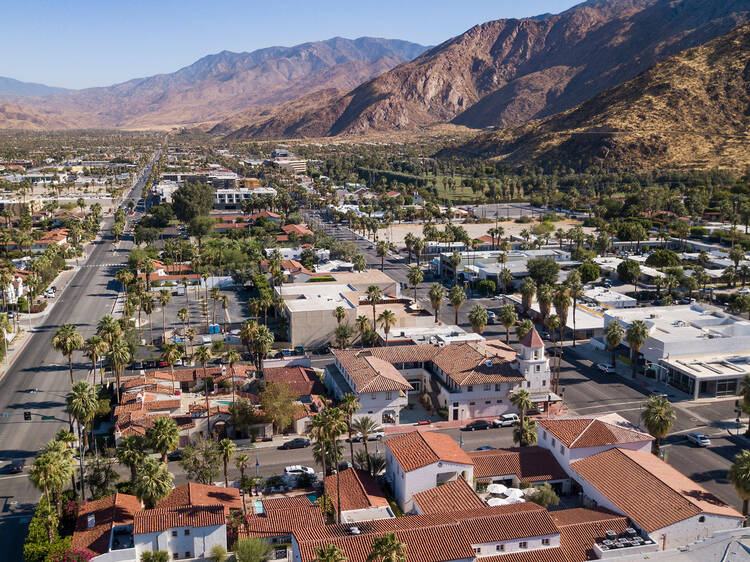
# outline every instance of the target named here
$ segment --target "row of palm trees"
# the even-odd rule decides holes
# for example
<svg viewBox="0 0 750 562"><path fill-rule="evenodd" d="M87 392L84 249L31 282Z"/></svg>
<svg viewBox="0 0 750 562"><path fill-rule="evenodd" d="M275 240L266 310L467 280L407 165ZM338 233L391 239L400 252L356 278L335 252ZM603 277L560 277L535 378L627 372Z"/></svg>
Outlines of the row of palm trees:
<svg viewBox="0 0 750 562"><path fill-rule="evenodd" d="M407 553L407 545L399 541L395 533L390 532L374 537L370 552L366 558L366 562L405 562ZM339 548L332 544L316 548L316 555L313 562L348 562L344 554Z"/></svg>

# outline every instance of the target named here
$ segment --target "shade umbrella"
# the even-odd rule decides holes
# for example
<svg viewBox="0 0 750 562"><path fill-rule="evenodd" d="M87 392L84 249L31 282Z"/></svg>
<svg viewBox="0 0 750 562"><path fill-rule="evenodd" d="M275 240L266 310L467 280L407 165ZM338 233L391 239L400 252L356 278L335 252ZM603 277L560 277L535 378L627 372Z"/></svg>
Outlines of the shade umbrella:
<svg viewBox="0 0 750 562"><path fill-rule="evenodd" d="M515 488L509 488L505 491L505 495L509 498L520 498L522 497L524 493L521 489Z"/></svg>
<svg viewBox="0 0 750 562"><path fill-rule="evenodd" d="M497 484L492 484L488 486L487 491L488 493L493 494L505 494L508 488L504 485L495 483Z"/></svg>
<svg viewBox="0 0 750 562"><path fill-rule="evenodd" d="M495 506L508 505L509 501L501 498L490 498L486 503L490 506Z"/></svg>
<svg viewBox="0 0 750 562"><path fill-rule="evenodd" d="M514 498L509 498L505 501L509 504L512 504L525 503L525 501L523 498L519 498L513 497Z"/></svg>

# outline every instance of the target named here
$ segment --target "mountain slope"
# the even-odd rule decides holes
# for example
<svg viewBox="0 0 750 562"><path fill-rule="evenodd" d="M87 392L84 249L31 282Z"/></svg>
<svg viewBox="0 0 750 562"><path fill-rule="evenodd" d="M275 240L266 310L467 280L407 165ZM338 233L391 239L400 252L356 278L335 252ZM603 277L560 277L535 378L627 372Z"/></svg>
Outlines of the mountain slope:
<svg viewBox="0 0 750 562"><path fill-rule="evenodd" d="M626 83L603 92L575 108L541 121L481 135L467 144L443 153L468 154L495 157L511 164L526 162L561 164L582 169L592 164L610 168L641 168L645 166L679 167L716 166L742 168L750 165L750 24L746 24L702 46L687 50L663 61Z"/></svg>
<svg viewBox="0 0 750 562"><path fill-rule="evenodd" d="M311 108L308 115L289 117L282 114L271 118L275 121L246 128L244 136L263 136L264 131L285 130L289 136L355 134L372 130L411 129L437 122L448 121L473 127L514 124L549 115L574 106L601 91L632 78L658 61L689 47L701 44L728 31L749 18L750 0L589 0L562 13L518 20L497 20L480 25L365 83L333 102Z"/></svg>
<svg viewBox="0 0 750 562"><path fill-rule="evenodd" d="M74 128L78 125L73 121L67 120L56 114L38 110L21 104L0 102L0 123L4 129L23 130L36 130L67 129Z"/></svg>
<svg viewBox="0 0 750 562"><path fill-rule="evenodd" d="M129 127L137 128L158 127L216 121L240 110L288 101L309 93L315 89L332 88L347 90L421 53L426 47L403 41L364 37L352 40L337 37L326 41L301 44L294 47L273 47L248 53L223 52L205 57L176 72L137 79L107 87L70 91L46 97L30 97L22 100L26 106L63 116L72 115L86 126Z"/></svg>
<svg viewBox="0 0 750 562"><path fill-rule="evenodd" d="M64 88L52 87L42 84L18 81L12 78L4 77L0 77L0 96L46 96L69 91Z"/></svg>

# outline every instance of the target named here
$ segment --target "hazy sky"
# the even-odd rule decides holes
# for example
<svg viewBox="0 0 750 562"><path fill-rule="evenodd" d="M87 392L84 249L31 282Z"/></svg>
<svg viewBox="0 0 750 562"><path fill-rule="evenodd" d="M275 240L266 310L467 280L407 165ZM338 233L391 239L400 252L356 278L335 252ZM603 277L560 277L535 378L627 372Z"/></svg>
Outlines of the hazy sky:
<svg viewBox="0 0 750 562"><path fill-rule="evenodd" d="M581 0L355 0L217 0L211 1L189 0L0 0L4 22L0 42L0 75L20 80L73 88L107 85L137 77L172 72L206 55L224 50L245 51L276 45L287 46L339 36L353 38L366 35L407 40L423 44L437 44L479 23L494 19L532 16L548 12L559 13Z"/></svg>

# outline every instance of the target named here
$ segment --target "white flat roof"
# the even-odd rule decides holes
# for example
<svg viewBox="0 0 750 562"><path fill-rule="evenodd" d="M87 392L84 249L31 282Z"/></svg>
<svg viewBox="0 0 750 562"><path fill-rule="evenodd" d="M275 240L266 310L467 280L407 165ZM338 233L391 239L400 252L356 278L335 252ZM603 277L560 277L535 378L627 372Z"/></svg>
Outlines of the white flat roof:
<svg viewBox="0 0 750 562"><path fill-rule="evenodd" d="M746 351L731 355L704 354L690 355L683 355L662 359L661 364L685 373L698 379L710 379L732 377L741 377L750 373L750 349Z"/></svg>
<svg viewBox="0 0 750 562"><path fill-rule="evenodd" d="M285 286L277 287L277 291L284 301L284 303L291 312L321 310L333 310L340 305L346 308L356 308L356 304L351 302L344 294L356 292L349 284L325 284L309 283L307 284L293 284Z"/></svg>
<svg viewBox="0 0 750 562"><path fill-rule="evenodd" d="M636 306L637 300L624 294L612 290L605 287L595 287L584 291L584 297L595 302L616 307L623 306Z"/></svg>

